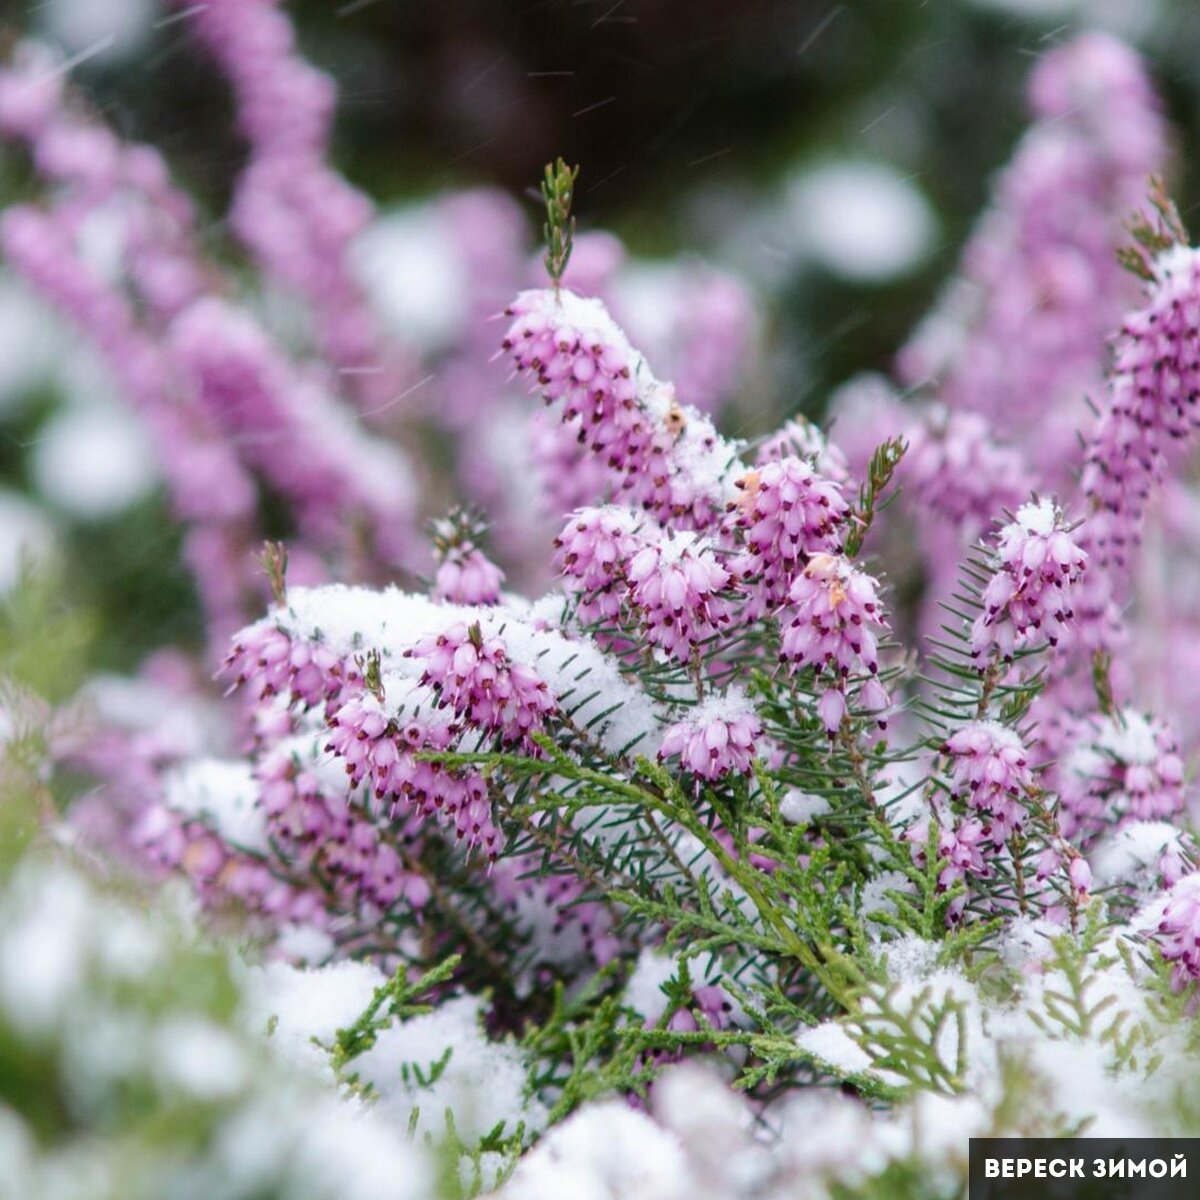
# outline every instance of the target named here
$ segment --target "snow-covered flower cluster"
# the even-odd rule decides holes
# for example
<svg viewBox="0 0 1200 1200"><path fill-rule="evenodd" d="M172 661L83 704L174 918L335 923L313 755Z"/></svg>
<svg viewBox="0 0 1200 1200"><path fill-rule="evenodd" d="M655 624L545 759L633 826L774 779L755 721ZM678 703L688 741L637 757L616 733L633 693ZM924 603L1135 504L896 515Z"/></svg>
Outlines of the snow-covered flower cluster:
<svg viewBox="0 0 1200 1200"><path fill-rule="evenodd" d="M731 772L749 773L762 730L761 722L753 706L743 694L731 692L703 701L682 720L668 727L664 732L659 753L660 759L678 755L682 768L713 782Z"/></svg>
<svg viewBox="0 0 1200 1200"><path fill-rule="evenodd" d="M985 821L982 831L998 847L1025 822L1022 798L1033 785L1033 774L1029 768L1028 752L1015 731L999 722L988 721L972 723L956 730L943 747L950 761L950 784L955 793L962 796L969 808L982 815Z"/></svg>
<svg viewBox="0 0 1200 1200"><path fill-rule="evenodd" d="M1062 517L1051 501L1043 500L1022 505L1012 522L1004 526L997 537L992 576L982 594L982 610L972 629L972 651L979 657L994 653L1009 661L1016 650L1041 639L1055 646L1073 615L1071 594L1086 565L1086 555L1072 539Z"/></svg>

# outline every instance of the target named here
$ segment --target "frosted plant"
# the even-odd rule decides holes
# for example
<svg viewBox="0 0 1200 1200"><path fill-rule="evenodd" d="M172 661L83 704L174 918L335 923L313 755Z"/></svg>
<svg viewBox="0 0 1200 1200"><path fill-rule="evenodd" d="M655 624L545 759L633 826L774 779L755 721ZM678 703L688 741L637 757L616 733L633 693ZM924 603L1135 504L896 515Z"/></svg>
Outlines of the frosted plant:
<svg viewBox="0 0 1200 1200"><path fill-rule="evenodd" d="M429 258L467 293L460 313L410 313L439 297L364 269L372 237L398 237L325 162L335 99L330 81L303 62L278 4L226 0L179 11L229 79L248 155L228 223L250 260L210 254L192 206L155 150L126 144L75 103L48 51L22 43L0 75L0 132L29 158L39 197L6 210L0 232L10 264L93 341L153 438L219 656L220 701L175 656L122 683L95 679L73 703L5 663L5 773L45 801L33 826L192 895L207 931L235 933L247 959L239 985L267 1045L253 1061L168 1029L160 1057L214 1089L236 1147L257 1137L256 1066L287 1054L329 1091L275 1133L281 1195L333 1135L304 1140L331 1102L356 1164L377 1157L395 1171L363 1195L637 1196L782 1197L960 1192L966 1136L1179 1130L1193 1111L1198 910L1184 714L1158 703L1123 650L1141 633L1140 557L1161 494L1182 538L1188 488L1179 448L1193 429L1200 273L1174 208L1142 179L1162 159L1162 123L1137 59L1109 39L1086 36L1048 53L1030 84L1036 117L942 307L900 358L916 407L879 378L847 385L828 434L797 417L754 445L721 434L718 401L743 381L746 296L700 267L674 265L641 285L668 314L646 346L625 328L640 306L619 242L575 229L577 169L552 163L543 180L545 253L534 277L513 205L491 192L447 196L419 217ZM48 1046L70 1046L68 1018L11 984L32 936L18 911L0 933L0 1021L56 1022ZM66 977L120 918L65 881L32 922L75 905ZM49 787L54 765L85 769L106 784L59 821ZM303 302L304 328L279 330L264 297L280 285ZM1116 262L1122 217L1135 208L1134 249ZM915 622L895 570L924 585ZM96 229L116 228L118 254L98 256ZM175 1004L170 960L155 975ZM884 511L906 483L899 521Z"/></svg>

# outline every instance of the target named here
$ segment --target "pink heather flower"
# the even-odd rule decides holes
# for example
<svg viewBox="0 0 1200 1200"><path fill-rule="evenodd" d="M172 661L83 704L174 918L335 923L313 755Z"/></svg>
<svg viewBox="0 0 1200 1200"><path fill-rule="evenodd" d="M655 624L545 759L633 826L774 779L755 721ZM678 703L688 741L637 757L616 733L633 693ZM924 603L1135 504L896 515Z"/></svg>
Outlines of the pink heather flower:
<svg viewBox="0 0 1200 1200"><path fill-rule="evenodd" d="M990 840L986 826L980 819L971 817L957 822L948 821L940 826L938 838L938 854L944 865L939 873L938 884L940 890L945 891L970 877L987 878L992 873L984 854L989 852Z"/></svg>
<svg viewBox="0 0 1200 1200"><path fill-rule="evenodd" d="M714 781L731 773L749 774L756 742L761 732L761 724L753 707L742 692L731 689L727 694L704 701L688 712L687 717L666 728L659 752L660 760L678 756L684 769L702 778Z"/></svg>
<svg viewBox="0 0 1200 1200"><path fill-rule="evenodd" d="M996 846L1002 845L1012 833L1021 827L1026 815L1022 800L1034 783L1028 763L1028 752L1015 732L995 721L976 721L954 732L943 747L943 753L950 757L950 783L952 791L983 819L985 832Z"/></svg>
<svg viewBox="0 0 1200 1200"><path fill-rule="evenodd" d="M796 666L809 666L818 672L827 671L844 678L856 669L876 673L878 669L877 643L871 627L884 628L884 622L875 579L856 568L842 555L822 553L813 556L793 582L789 596L792 607L785 615L791 617L783 633L782 657Z"/></svg>
<svg viewBox="0 0 1200 1200"><path fill-rule="evenodd" d="M621 944L614 935L611 912L602 902L582 900L588 884L568 872L541 875L541 854L509 857L498 863L491 876L496 899L508 907L518 927L533 927L547 932L550 936L541 944L541 950L552 960L590 960L601 966L616 956Z"/></svg>
<svg viewBox="0 0 1200 1200"><path fill-rule="evenodd" d="M1040 883L1047 879L1060 869L1062 862L1062 844L1052 844L1042 851L1038 856L1035 863L1035 879Z"/></svg>
<svg viewBox="0 0 1200 1200"><path fill-rule="evenodd" d="M1172 445L1190 434L1200 420L1200 253L1178 245L1148 263L1156 278L1147 288L1147 304L1125 320L1116 339L1109 407L1088 446L1082 484L1096 514L1087 522L1088 549L1101 565L1117 567L1123 577L1141 536L1146 505L1154 485L1162 478Z"/></svg>
<svg viewBox="0 0 1200 1200"><path fill-rule="evenodd" d="M571 515L555 542L558 563L564 575L568 589L578 597L579 616L586 621L616 618L625 600L626 572L628 563L642 547L647 537L659 536L660 532L651 522L645 534L648 519L616 506L580 509Z"/></svg>
<svg viewBox="0 0 1200 1200"><path fill-rule="evenodd" d="M571 258L561 284L579 296L602 298L617 319L644 339L647 353L673 380L681 400L704 413L714 413L745 373L758 322L753 298L739 279L708 264L692 261L668 264L629 263L623 243L605 231L589 231L575 236ZM528 274L536 280L545 277L540 253Z"/></svg>
<svg viewBox="0 0 1200 1200"><path fill-rule="evenodd" d="M0 136L35 142L57 115L61 106L65 74L59 67L58 56L46 46L33 42L21 42L14 48L10 65L0 73Z"/></svg>
<svg viewBox="0 0 1200 1200"><path fill-rule="evenodd" d="M811 554L839 550L841 541L838 526L849 510L839 485L818 475L810 464L797 457L784 457L752 470L735 483L741 494L730 506L733 526L741 533L745 552L738 559L740 571L753 578L758 600L769 611L786 599L793 580Z"/></svg>
<svg viewBox="0 0 1200 1200"><path fill-rule="evenodd" d="M1177 839L1164 847L1157 864L1157 871L1165 887L1171 887L1182 878L1188 865L1181 840Z"/></svg>
<svg viewBox="0 0 1200 1200"><path fill-rule="evenodd" d="M337 93L332 79L303 60L298 54L292 25L275 0L207 0L202 7L172 0L219 64L231 84L240 128L251 149L247 164L238 181L230 216L231 226L268 272L304 297L311 306L321 347L336 366L350 370L349 383L364 407L387 402L407 376L407 367L381 339L377 324L349 267L350 246L372 217L372 203L325 163Z"/></svg>
<svg viewBox="0 0 1200 1200"><path fill-rule="evenodd" d="M1175 964L1172 980L1177 991L1200 979L1200 872L1192 872L1179 880L1167 894L1163 915L1152 936L1166 960Z"/></svg>
<svg viewBox="0 0 1200 1200"><path fill-rule="evenodd" d="M433 581L433 598L463 605L497 605L500 600L500 587L504 582L504 573L477 545L486 527L467 511L454 508L449 515L433 523L433 552L438 561L438 569Z"/></svg>
<svg viewBox="0 0 1200 1200"><path fill-rule="evenodd" d="M329 792L316 769L302 769L287 746L277 748L260 761L255 772L260 785L260 797L272 843L285 857L284 867L290 871L316 872L332 890L339 906L355 912L367 907L385 911L403 897L409 904L420 908L429 898L429 886L421 876L405 869L395 847L388 842L384 829L338 792ZM399 833L404 840L411 841L420 828L415 824Z"/></svg>
<svg viewBox="0 0 1200 1200"><path fill-rule="evenodd" d="M566 290L557 294L535 291L521 294L507 312L514 318L503 341L503 348L511 357L519 373L532 375L547 402L561 405L560 418L566 422L581 421L581 437L614 468L630 476L652 457L652 429L640 403L637 377L644 363L598 301L585 301Z"/></svg>
<svg viewBox="0 0 1200 1200"><path fill-rule="evenodd" d="M325 897L311 886L278 878L266 861L232 847L199 821L186 819L160 802L143 813L132 834L145 862L159 869L179 871L190 881L205 906L214 910L227 909L231 901L274 926L291 922L321 927L330 921Z"/></svg>
<svg viewBox="0 0 1200 1200"><path fill-rule="evenodd" d="M1009 166L997 178L992 209L983 217L963 253L962 274L899 357L899 376L906 386L933 382L938 396L950 409L980 412L998 439L1018 447L1044 487L1061 488L1069 483L1077 466L1077 435L1090 424L1084 397L1099 393L1106 340L1132 299L1134 284L1115 257L1127 238L1122 218L1145 202L1147 178L1162 173L1166 159L1166 128L1143 65L1134 52L1105 35L1085 34L1051 50L1040 60L1027 87L1036 121L1020 142Z"/></svg>
<svg viewBox="0 0 1200 1200"><path fill-rule="evenodd" d="M366 688L361 688L344 700L328 717L330 732L325 749L342 760L352 788L367 783L378 801L391 797L432 794L438 765L415 761L412 755L420 751L448 749L458 730L443 718L436 721L410 716L402 720L393 719L385 708L382 699ZM429 695L431 709L433 697Z"/></svg>
<svg viewBox="0 0 1200 1200"><path fill-rule="evenodd" d="M505 577L504 572L473 544L466 543L448 552L438 567L435 578L434 594L437 599L459 604L472 606L497 604L500 599L500 590Z"/></svg>
<svg viewBox="0 0 1200 1200"><path fill-rule="evenodd" d="M976 620L971 633L972 652L980 659L994 652L1009 661L1015 650L1043 640L1055 646L1072 615L1071 592L1084 570L1086 555L1071 537L1061 513L1049 499L1027 503L1019 509L1014 520L1000 530L992 563L994 574L982 594L983 611Z"/></svg>
<svg viewBox="0 0 1200 1200"><path fill-rule="evenodd" d="M838 688L827 688L818 699L817 708L817 714L824 728L831 736L837 732L845 718L848 708L844 692Z"/></svg>
<svg viewBox="0 0 1200 1200"><path fill-rule="evenodd" d="M222 653L228 637L246 618L245 597L252 594L250 549L256 500L254 483L227 441L215 435L208 420L175 385L171 365L159 340L140 326L133 303L90 269L77 245L69 213L61 208L47 212L30 205L13 205L0 219L0 251L12 269L53 305L97 348L122 392L145 422L165 476L174 513L190 525L187 552L204 603L214 657Z"/></svg>
<svg viewBox="0 0 1200 1200"><path fill-rule="evenodd" d="M879 667L876 631L886 628L876 580L853 566L843 555L821 553L813 555L794 581L789 594L789 605L781 611L781 659L796 668L811 667L819 678L827 681L825 691L818 701L818 713L826 730L832 735L838 730L847 710L845 682L853 673L871 675L858 693L862 708L879 714L890 705L887 692L875 677Z"/></svg>
<svg viewBox="0 0 1200 1200"><path fill-rule="evenodd" d="M363 688L329 716L330 734L325 748L343 761L351 787L366 783L377 801L399 804L449 825L469 845L482 847L492 862L497 858L503 843L493 823L486 784L476 772L451 770L440 763L416 759L418 753L451 749L459 729L436 714L432 694L423 697L410 686L408 694L402 694L402 710L397 717L389 716L380 697Z"/></svg>
<svg viewBox="0 0 1200 1200"><path fill-rule="evenodd" d="M1118 714L1080 722L1055 773L1061 800L1063 827L1068 836L1090 836L1110 824L1137 821L1174 820L1185 810L1184 767L1173 732L1164 722L1127 709Z"/></svg>
<svg viewBox="0 0 1200 1200"><path fill-rule="evenodd" d="M678 661L689 662L696 650L730 622L730 605L720 594L732 583L732 575L718 560L713 548L707 541L685 533L668 535L643 546L628 563L626 572L632 601L639 611L647 641Z"/></svg>
<svg viewBox="0 0 1200 1200"><path fill-rule="evenodd" d="M940 866L938 877L938 890L944 893L956 885L973 878L986 879L993 875L989 859L994 853L983 822L974 815L958 821L935 800L933 814L937 820L937 838L936 853ZM906 829L901 837L910 844L913 861L920 866L925 866L930 832L930 816L926 815ZM946 915L947 924L956 924L961 920L967 899L964 894L953 901Z"/></svg>
<svg viewBox="0 0 1200 1200"><path fill-rule="evenodd" d="M251 314L221 300L204 297L175 319L167 336L173 362L193 389L198 403L294 507L301 528L319 544L341 548L356 520L364 518L385 558L396 562L408 547L404 533L412 526L414 496L411 467L395 449L364 435L353 412L345 409L308 377L296 370Z"/></svg>
<svg viewBox="0 0 1200 1200"><path fill-rule="evenodd" d="M1092 883L1092 874L1091 869L1086 860L1081 855L1076 855L1072 858L1068 871L1068 879L1074 891L1086 895Z"/></svg>
<svg viewBox="0 0 1200 1200"><path fill-rule="evenodd" d="M576 508L600 501L613 489L609 471L604 461L591 452L582 433L582 423L578 420L561 422L552 410L535 410L531 419L523 409L519 415L522 444L528 444L528 454L540 491L545 512L557 519Z"/></svg>
<svg viewBox="0 0 1200 1200"><path fill-rule="evenodd" d="M485 637L478 624L469 625L459 622L435 636L424 639L405 652L422 666L421 684L437 689L439 705L449 707L455 714L482 731L497 734L504 740L531 748L530 733L543 731L546 718L557 710L557 702L544 680L530 667L512 660L501 637Z"/></svg>
<svg viewBox="0 0 1200 1200"><path fill-rule="evenodd" d="M928 509L940 514L969 539L977 538L999 512L1015 507L1030 493L1032 482L1021 455L1013 448L997 444L995 432L984 418L975 413L949 410L934 405L909 432L904 469L922 513Z"/></svg>
<svg viewBox="0 0 1200 1200"><path fill-rule="evenodd" d="M275 696L281 696L311 709L335 699L347 685L361 678L357 667L345 663L331 649L305 640L295 640L268 619L244 629L237 637L223 665L221 674L232 679L231 689L246 686L252 698L259 701Z"/></svg>
<svg viewBox="0 0 1200 1200"><path fill-rule="evenodd" d="M17 53L14 71L0 71L2 133L25 140L41 179L54 189L50 207L14 206L3 217L5 259L70 318L99 349L123 394L137 407L153 437L176 513L189 524L187 555L205 602L213 644L219 647L246 617L245 604L255 593L250 547L256 542L256 486L238 456L260 469L294 503L305 531L323 533L327 548L345 550L346 530L367 515L381 556L394 564L406 547L404 516L412 499L407 468L384 443L353 436L353 427L324 401L313 375L297 378L269 340L250 338L227 318L234 311L210 295L236 290L202 254L190 198L174 186L162 157L150 147L125 144L83 109L64 103L60 72L33 55ZM88 255L88 225L94 217L113 227L120 260L99 270ZM260 21L261 3L234 4L234 36L288 24L277 12ZM284 252L292 261L303 244L319 259L331 260L328 247L284 229ZM323 286L321 295L351 324L346 298ZM271 103L276 126L293 130L304 121L298 109L281 116ZM219 21L232 10L219 0L204 11ZM248 57L262 63L261 45L250 45ZM238 382L229 387L230 355ZM291 195L301 191L289 173Z"/></svg>
<svg viewBox="0 0 1200 1200"><path fill-rule="evenodd" d="M598 301L584 299L567 290L522 292L506 313L513 318L503 342L503 351L511 358L519 374L532 379L548 404L556 404L561 421L576 429L580 440L604 463L618 489L675 528L703 528L713 523L724 509L730 473L736 461L736 450L717 435L710 421L700 413L677 402L673 388L654 379L645 362Z"/></svg>
<svg viewBox="0 0 1200 1200"><path fill-rule="evenodd" d="M349 809L343 796L331 804L327 800L316 772L300 768L289 747L277 747L263 757L255 766L255 776L259 786L259 803L265 815L268 830L273 841L292 856L297 855L303 848L331 838L344 837L349 826Z"/></svg>

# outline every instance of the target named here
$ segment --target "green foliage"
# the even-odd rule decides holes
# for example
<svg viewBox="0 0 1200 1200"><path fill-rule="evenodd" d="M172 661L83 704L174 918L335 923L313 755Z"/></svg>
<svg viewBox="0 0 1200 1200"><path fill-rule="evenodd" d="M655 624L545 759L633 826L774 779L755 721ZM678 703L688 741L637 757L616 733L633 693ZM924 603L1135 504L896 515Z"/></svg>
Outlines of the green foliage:
<svg viewBox="0 0 1200 1200"><path fill-rule="evenodd" d="M432 1011L432 1004L418 1000L428 995L451 978L461 962L461 955L452 955L423 973L419 979L411 981L407 966L401 965L387 983L376 989L371 1002L353 1024L337 1031L333 1045L325 1048L336 1071L341 1072L358 1057L374 1046L379 1033L394 1022Z"/></svg>
<svg viewBox="0 0 1200 1200"><path fill-rule="evenodd" d="M1148 198L1152 212L1139 212L1126 223L1134 244L1117 250L1117 258L1125 268L1148 283L1156 279L1152 261L1169 248L1189 245L1188 233L1180 214L1161 179L1151 179Z"/></svg>
<svg viewBox="0 0 1200 1200"><path fill-rule="evenodd" d="M74 783L63 775L51 777L45 768L49 727L54 715L53 703L65 700L76 691L84 679L95 630L90 614L64 600L60 564L50 561L35 566L27 562L15 587L0 600L0 719L6 727L0 740L0 879L4 879L63 804Z"/></svg>
<svg viewBox="0 0 1200 1200"><path fill-rule="evenodd" d="M35 566L27 561L15 588L0 600L0 677L10 686L35 695L50 703L60 702L73 695L85 679L95 632L94 620L86 610L68 601L61 564L51 562Z"/></svg>
<svg viewBox="0 0 1200 1200"><path fill-rule="evenodd" d="M557 288L570 259L575 228L575 220L571 213L575 186L580 167L568 167L560 157L555 163L546 165L541 190L546 210L546 220L543 231L546 248L544 260L548 275Z"/></svg>
<svg viewBox="0 0 1200 1200"><path fill-rule="evenodd" d="M889 438L876 448L869 464L866 478L861 486L857 505L852 515L845 545L845 553L850 557L854 557L859 553L866 535L874 519L880 498L888 487L907 450L907 443L901 438Z"/></svg>
<svg viewBox="0 0 1200 1200"><path fill-rule="evenodd" d="M95 670L129 671L137 667L146 656L166 645L188 650L201 646L203 625L195 584L183 554L184 527L172 519L162 495L154 495L114 518L68 529L65 540L62 592L73 606L93 614L96 635L88 662L81 664Z"/></svg>

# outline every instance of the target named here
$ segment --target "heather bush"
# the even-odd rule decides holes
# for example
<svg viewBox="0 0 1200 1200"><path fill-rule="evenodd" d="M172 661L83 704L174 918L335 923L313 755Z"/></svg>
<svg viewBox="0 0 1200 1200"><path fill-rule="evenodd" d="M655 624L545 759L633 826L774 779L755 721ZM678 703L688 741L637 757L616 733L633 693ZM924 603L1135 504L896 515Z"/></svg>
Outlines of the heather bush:
<svg viewBox="0 0 1200 1200"><path fill-rule="evenodd" d="M23 40L0 71L0 133L33 184L0 218L7 268L84 343L147 434L203 611L204 646L161 645L132 677L81 671L88 619L34 572L6 603L0 642L11 841L0 900L0 1141L19 1195L468 1197L768 1197L962 1194L968 1137L1195 1133L1200 898L1192 820L1195 492L1187 458L1200 395L1200 261L1167 189L1169 132L1144 64L1114 38L1087 33L1046 51L1027 84L1032 118L934 310L897 354L894 378L852 378L830 400L828 429L797 416L759 439L722 433L722 411L757 370L763 314L750 287L717 267L691 260L661 267L647 306L616 238L577 227L580 169L556 160L541 179L543 251L534 254L512 200L485 189L442 195L423 218L452 244L459 295L438 315L419 281L389 270L389 224L327 161L335 90L298 52L291 24L271 0L213 0L172 13L229 85L247 157L218 236L156 149L123 140L73 87L52 49Z"/></svg>

